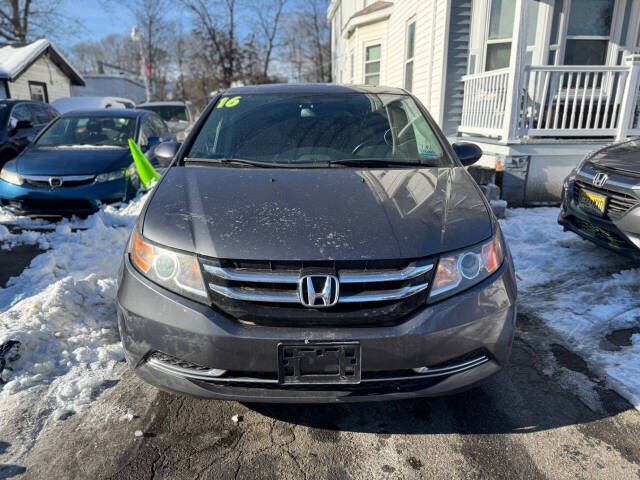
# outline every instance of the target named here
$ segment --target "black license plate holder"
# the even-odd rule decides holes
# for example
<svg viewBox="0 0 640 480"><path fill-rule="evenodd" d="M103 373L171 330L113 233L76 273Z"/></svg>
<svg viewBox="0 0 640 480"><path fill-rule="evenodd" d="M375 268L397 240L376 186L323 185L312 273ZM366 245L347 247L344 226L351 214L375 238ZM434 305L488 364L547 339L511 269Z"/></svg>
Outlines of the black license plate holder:
<svg viewBox="0 0 640 480"><path fill-rule="evenodd" d="M361 348L359 342L328 342L324 343L292 344L282 343L278 344L278 376L280 384L356 384L361 382Z"/></svg>

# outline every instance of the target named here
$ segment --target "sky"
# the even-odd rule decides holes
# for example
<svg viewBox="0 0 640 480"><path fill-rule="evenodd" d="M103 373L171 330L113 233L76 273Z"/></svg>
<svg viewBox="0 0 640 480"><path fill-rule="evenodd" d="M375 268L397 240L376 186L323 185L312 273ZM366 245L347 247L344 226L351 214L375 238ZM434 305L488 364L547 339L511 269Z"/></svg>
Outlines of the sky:
<svg viewBox="0 0 640 480"><path fill-rule="evenodd" d="M96 41L110 34L122 34L129 35L132 28L136 23L135 18L129 11L112 0L67 0L62 2L61 9L64 15L79 22L83 26L72 35L62 35L54 42L65 51L69 51L72 46L83 41ZM169 20L183 25L178 31L189 32L191 19L184 7L175 2L176 7L166 13ZM251 25L246 21L251 10L238 10L236 18L236 27L240 37L251 35ZM296 2L290 1L289 8L293 7ZM105 8L105 4L114 6Z"/></svg>
<svg viewBox="0 0 640 480"><path fill-rule="evenodd" d="M95 41L110 34L124 34L128 35L135 24L135 17L121 6L116 6L114 1L114 8L105 9L99 0L70 0L62 4L62 11L66 16L80 21L83 27L72 36L63 37L56 42L65 50L82 41ZM174 14L168 13L171 20L186 22L186 15L176 10Z"/></svg>

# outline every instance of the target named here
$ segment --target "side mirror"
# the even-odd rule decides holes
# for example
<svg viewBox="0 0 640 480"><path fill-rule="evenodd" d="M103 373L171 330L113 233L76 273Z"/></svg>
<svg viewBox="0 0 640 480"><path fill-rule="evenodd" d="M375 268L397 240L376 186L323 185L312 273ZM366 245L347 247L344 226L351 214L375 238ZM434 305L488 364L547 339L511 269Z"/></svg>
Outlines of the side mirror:
<svg viewBox="0 0 640 480"><path fill-rule="evenodd" d="M452 146L455 152L463 166L468 166L472 165L476 162L482 157L483 153L481 149L476 145L472 143L464 142L454 143Z"/></svg>
<svg viewBox="0 0 640 480"><path fill-rule="evenodd" d="M13 135L21 130L25 130L33 128L32 122L27 120L22 120L16 121L15 119L11 119L9 123L9 135Z"/></svg>
<svg viewBox="0 0 640 480"><path fill-rule="evenodd" d="M160 164L168 165L173 159L177 153L181 146L181 143L172 141L162 143L155 149L154 154L158 160Z"/></svg>

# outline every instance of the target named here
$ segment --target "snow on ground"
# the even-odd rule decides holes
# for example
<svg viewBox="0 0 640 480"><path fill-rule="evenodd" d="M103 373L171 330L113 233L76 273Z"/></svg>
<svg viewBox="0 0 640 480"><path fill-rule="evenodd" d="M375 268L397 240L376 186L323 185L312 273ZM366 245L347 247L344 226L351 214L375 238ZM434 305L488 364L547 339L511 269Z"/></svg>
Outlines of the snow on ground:
<svg viewBox="0 0 640 480"><path fill-rule="evenodd" d="M605 374L612 387L640 409L640 334L631 335L631 346L616 346L607 342L605 337L612 331L640 326L640 264L596 246L569 232L564 232L557 222L558 209L554 208L508 209L506 219L500 223L514 258L519 286L519 304L523 310L532 312L557 333L567 347L589 361L594 368Z"/></svg>
<svg viewBox="0 0 640 480"><path fill-rule="evenodd" d="M123 358L117 328L115 301L117 271L127 239L145 198L141 197L120 208L109 206L84 220L76 219L58 221L53 228L45 229L46 222L15 217L0 208L0 220L6 225L18 224L23 228L42 227L27 238L0 229L0 243L37 241L41 247L50 249L35 258L30 265L19 277L11 279L5 289L0 288L0 350L0 354L8 363L0 377L5 384L0 388L0 429L6 437L16 439L21 451L12 453L19 455L26 452L46 422L63 418L85 408L113 381L110 377L114 368Z"/></svg>

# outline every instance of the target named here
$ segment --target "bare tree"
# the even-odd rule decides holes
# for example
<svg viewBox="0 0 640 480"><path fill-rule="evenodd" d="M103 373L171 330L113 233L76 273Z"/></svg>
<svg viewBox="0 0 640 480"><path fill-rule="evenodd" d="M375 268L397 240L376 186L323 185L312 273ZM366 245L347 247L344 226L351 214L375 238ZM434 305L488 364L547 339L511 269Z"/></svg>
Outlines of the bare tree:
<svg viewBox="0 0 640 480"><path fill-rule="evenodd" d="M82 42L71 47L70 52L71 59L76 66L85 72L94 72L103 73L105 64L115 66L122 71L133 74L137 76L139 69L137 50L129 35L112 34L94 42ZM114 67L106 67L109 69L117 69Z"/></svg>
<svg viewBox="0 0 640 480"><path fill-rule="evenodd" d="M278 39L280 25L283 11L288 0L261 0L263 1L256 5L257 28L260 34L260 39L263 51L262 70L262 77L261 81L267 81L270 63L274 51L278 46Z"/></svg>
<svg viewBox="0 0 640 480"><path fill-rule="evenodd" d="M99 0L106 11L114 11L114 4L124 7L135 17L142 47L142 54L146 69L149 73L149 79L151 91L156 98L163 99L166 95L166 89L167 77L170 66L169 62L172 43L175 38L175 32L167 18L167 13L171 5L170 0L115 0ZM141 54L140 50L131 43L128 47L133 47L128 53L139 62Z"/></svg>
<svg viewBox="0 0 640 480"><path fill-rule="evenodd" d="M286 51L284 62L291 65L291 71L296 81L331 82L330 28L326 20L327 0L304 0L298 4L297 9L288 13L284 22L284 36Z"/></svg>
<svg viewBox="0 0 640 480"><path fill-rule="evenodd" d="M59 38L77 29L77 22L63 15L61 7L65 0L0 0L0 41L23 43L40 36ZM60 28L64 24L65 29Z"/></svg>
<svg viewBox="0 0 640 480"><path fill-rule="evenodd" d="M209 0L181 0L182 4L192 13L195 31L206 41L207 47L211 49L217 62L220 67L221 73L220 83L223 88L229 87L237 75L237 67L240 53L238 47L236 36L236 0L225 0L221 1Z"/></svg>

